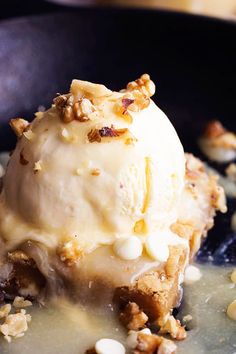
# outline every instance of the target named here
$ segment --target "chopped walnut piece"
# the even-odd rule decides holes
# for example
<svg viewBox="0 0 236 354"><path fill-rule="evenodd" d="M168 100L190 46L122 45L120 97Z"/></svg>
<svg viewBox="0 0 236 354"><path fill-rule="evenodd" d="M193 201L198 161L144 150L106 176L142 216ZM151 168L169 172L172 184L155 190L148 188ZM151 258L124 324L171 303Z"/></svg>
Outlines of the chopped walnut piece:
<svg viewBox="0 0 236 354"><path fill-rule="evenodd" d="M136 80L129 83L128 83L127 87L127 91L131 91L138 90L144 95L149 98L155 94L155 85L153 81L151 80L149 75L147 74L143 74L140 78Z"/></svg>
<svg viewBox="0 0 236 354"><path fill-rule="evenodd" d="M11 310L11 306L10 304L6 304L0 307L0 319L7 317Z"/></svg>
<svg viewBox="0 0 236 354"><path fill-rule="evenodd" d="M101 137L98 129L94 129L90 130L90 131L87 136L88 136L88 139L90 143L97 142L101 142Z"/></svg>
<svg viewBox="0 0 236 354"><path fill-rule="evenodd" d="M29 122L21 118L10 119L10 125L12 129L18 138L21 137L25 130L29 125Z"/></svg>
<svg viewBox="0 0 236 354"><path fill-rule="evenodd" d="M158 349L157 354L175 354L177 349L177 348L176 344L172 341L164 338L161 343Z"/></svg>
<svg viewBox="0 0 236 354"><path fill-rule="evenodd" d="M20 164L25 165L26 165L30 162L27 160L26 160L23 154L23 148L20 153Z"/></svg>
<svg viewBox="0 0 236 354"><path fill-rule="evenodd" d="M162 338L156 335L152 335L140 332L139 332L137 336L137 344L135 348L133 349L132 354L152 354L157 353L157 350L160 345L162 341Z"/></svg>
<svg viewBox="0 0 236 354"><path fill-rule="evenodd" d="M24 311L22 309L21 312L13 314L8 315L6 318L4 323L0 326L0 330L4 336L8 336L17 337L21 334L23 334L28 328L28 324L27 324L31 319L30 315L26 315Z"/></svg>
<svg viewBox="0 0 236 354"><path fill-rule="evenodd" d="M177 348L174 342L163 337L153 334L144 333L141 331L137 333L136 346L132 349L132 354L175 354Z"/></svg>
<svg viewBox="0 0 236 354"><path fill-rule="evenodd" d="M118 136L118 134L114 128L112 127L104 127L100 129L99 128L99 133L101 137L114 137Z"/></svg>
<svg viewBox="0 0 236 354"><path fill-rule="evenodd" d="M74 116L73 109L72 107L67 105L68 106L65 106L62 110L62 119L64 123L69 123L74 120Z"/></svg>
<svg viewBox="0 0 236 354"><path fill-rule="evenodd" d="M8 255L8 259L12 262L25 263L30 261L30 259L28 255L22 251L20 250L15 250L17 251L9 252Z"/></svg>
<svg viewBox="0 0 236 354"><path fill-rule="evenodd" d="M55 97L53 101L56 107L59 108L63 108L65 107L67 103L68 95L60 95L56 97L56 99Z"/></svg>
<svg viewBox="0 0 236 354"><path fill-rule="evenodd" d="M160 334L164 334L166 333L170 334L171 337L177 340L181 340L185 339L187 335L184 327L182 325L181 327L180 321L176 319L173 316L169 316L166 322L161 328L159 332Z"/></svg>
<svg viewBox="0 0 236 354"><path fill-rule="evenodd" d="M100 129L92 129L88 134L88 139L90 143L94 143L95 142L100 143L104 138L104 141L110 142L110 138L114 139L118 139L122 138L123 139L125 144L132 144L138 140L130 133L130 131L126 128L120 129L116 129L112 126L110 127L104 127Z"/></svg>
<svg viewBox="0 0 236 354"><path fill-rule="evenodd" d="M129 302L126 306L124 310L120 314L119 318L122 324L128 329L133 330L137 330L144 327L146 322L148 321L148 317L144 312L140 310L139 306L135 303L133 302Z"/></svg>
<svg viewBox="0 0 236 354"><path fill-rule="evenodd" d="M81 249L78 244L77 240L71 240L67 242L66 242L60 247L59 248L57 252L62 262L64 262L67 266L71 266L74 264L82 257L83 253Z"/></svg>
<svg viewBox="0 0 236 354"><path fill-rule="evenodd" d="M19 308L23 308L27 307L32 306L32 302L28 300L26 300L22 297L18 296L16 296L14 300L12 305L14 306L12 307Z"/></svg>

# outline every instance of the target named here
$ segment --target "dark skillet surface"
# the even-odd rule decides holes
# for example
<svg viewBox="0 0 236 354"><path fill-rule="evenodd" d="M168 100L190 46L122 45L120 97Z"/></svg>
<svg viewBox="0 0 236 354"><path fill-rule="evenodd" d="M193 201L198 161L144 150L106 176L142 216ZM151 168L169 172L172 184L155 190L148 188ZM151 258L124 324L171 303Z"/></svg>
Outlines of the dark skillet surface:
<svg viewBox="0 0 236 354"><path fill-rule="evenodd" d="M216 117L222 120L229 129L236 129L236 40L236 24L203 17L157 11L97 9L80 9L75 11L21 18L0 23L0 150L12 149L15 143L14 137L7 124L8 119L17 116L30 118L40 105L49 106L56 92L67 92L71 79L76 78L103 83L114 89L120 89L129 81L137 77L142 73L148 72L157 84L157 92L154 100L168 115L178 132L186 150L201 156L196 143L196 139L206 121ZM225 216L218 216L215 229L210 234L198 257L202 261L208 260L208 256L213 256L215 263L223 263L227 258L231 262L236 262L236 242L230 230L230 215L236 206L234 201L230 201L230 212Z"/></svg>

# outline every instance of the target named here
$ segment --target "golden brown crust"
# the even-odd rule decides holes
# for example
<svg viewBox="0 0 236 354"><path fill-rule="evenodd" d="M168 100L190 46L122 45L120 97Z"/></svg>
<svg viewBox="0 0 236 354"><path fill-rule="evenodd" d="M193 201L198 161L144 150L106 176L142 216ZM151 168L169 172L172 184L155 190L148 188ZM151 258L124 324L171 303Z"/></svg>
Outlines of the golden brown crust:
<svg viewBox="0 0 236 354"><path fill-rule="evenodd" d="M180 293L179 288L179 279L184 270L185 264L187 260L187 251L185 247L181 246L170 246L170 256L164 267L147 273L138 279L134 285L130 287L126 286L115 289L115 293L114 300L119 303L122 308L129 302L134 302L141 308L148 317L151 322L157 321L160 325L167 314L168 315L171 310L178 305Z"/></svg>

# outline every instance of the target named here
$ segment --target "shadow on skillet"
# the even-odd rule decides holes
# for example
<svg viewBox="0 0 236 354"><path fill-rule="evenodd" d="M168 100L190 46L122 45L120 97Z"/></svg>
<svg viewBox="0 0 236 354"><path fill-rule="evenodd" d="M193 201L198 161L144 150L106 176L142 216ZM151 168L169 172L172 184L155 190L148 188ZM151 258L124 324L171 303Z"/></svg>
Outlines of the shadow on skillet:
<svg viewBox="0 0 236 354"><path fill-rule="evenodd" d="M236 76L235 64L236 60L236 24L211 18L162 11L109 9L80 9L69 12L27 17L0 23L0 150L11 150L16 142L6 122L11 118L19 116L30 118L40 105L48 106L57 92L67 92L71 79L78 78L104 83L114 89L120 89L129 81L146 72L150 73L152 78L157 84L157 92L154 100L168 115L178 132L186 150L201 156L196 143L197 138L207 120L218 117L230 129L236 130L236 122L235 118ZM208 261L213 259L214 263L236 262L236 240L230 229L230 216L236 207L236 202L232 199L229 203L229 214L217 217L215 228L210 233L197 258L201 261Z"/></svg>

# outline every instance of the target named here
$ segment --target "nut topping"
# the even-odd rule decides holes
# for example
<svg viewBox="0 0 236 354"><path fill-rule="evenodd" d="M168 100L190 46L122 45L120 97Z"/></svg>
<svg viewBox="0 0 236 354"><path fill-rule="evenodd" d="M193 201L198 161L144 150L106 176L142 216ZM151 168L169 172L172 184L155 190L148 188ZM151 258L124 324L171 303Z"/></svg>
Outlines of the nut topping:
<svg viewBox="0 0 236 354"><path fill-rule="evenodd" d="M131 134L127 128L120 129L116 129L113 126L109 127L104 127L100 129L93 129L87 134L89 142L93 143L94 142L99 142L99 144L102 140L102 138L118 138L122 136L127 138L125 141L125 143L128 138L131 139L131 138L134 139L134 138ZM125 135L129 134L128 135L128 136Z"/></svg>
<svg viewBox="0 0 236 354"><path fill-rule="evenodd" d="M21 118L10 119L10 126L18 138L20 138L26 129L29 125L29 122Z"/></svg>
<svg viewBox="0 0 236 354"><path fill-rule="evenodd" d="M134 330L139 330L139 329L144 327L146 322L148 321L148 317L147 316L144 312L140 310L139 306L135 303L133 302L129 302L126 306L123 312L121 312L119 318L121 322L127 329Z"/></svg>

